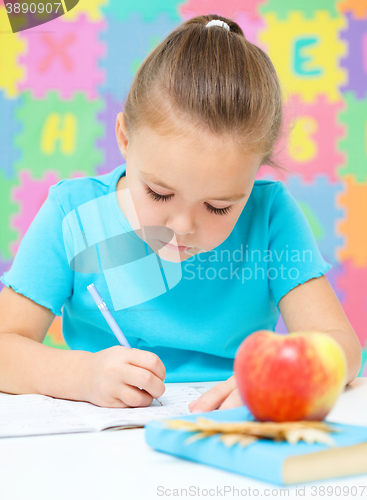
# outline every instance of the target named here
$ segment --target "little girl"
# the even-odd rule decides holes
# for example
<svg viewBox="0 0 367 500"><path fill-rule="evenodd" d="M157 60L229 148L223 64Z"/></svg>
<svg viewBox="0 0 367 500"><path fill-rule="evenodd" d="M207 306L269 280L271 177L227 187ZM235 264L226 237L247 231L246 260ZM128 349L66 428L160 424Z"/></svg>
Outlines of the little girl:
<svg viewBox="0 0 367 500"><path fill-rule="evenodd" d="M116 139L126 162L106 175L64 180L52 187L46 200L21 243L11 268L1 279L5 286L0 295L0 391L17 394L36 393L111 407L147 406L164 392L164 382L222 381L189 406L195 412L242 405L233 376L233 362L237 348L248 335L259 329L274 330L280 311L289 332L316 330L326 332L341 344L348 362L347 383L357 377L361 364L361 345L325 275L332 266L324 261L301 209L281 181L255 180L262 163L278 168L272 151L282 131L282 98L278 79L271 61L261 49L247 41L239 25L221 16L205 15L188 20L175 29L144 60L134 78L123 110L116 119ZM93 282L133 348L121 348L86 288ZM63 336L71 350L54 349L42 343L55 315L62 315Z"/></svg>

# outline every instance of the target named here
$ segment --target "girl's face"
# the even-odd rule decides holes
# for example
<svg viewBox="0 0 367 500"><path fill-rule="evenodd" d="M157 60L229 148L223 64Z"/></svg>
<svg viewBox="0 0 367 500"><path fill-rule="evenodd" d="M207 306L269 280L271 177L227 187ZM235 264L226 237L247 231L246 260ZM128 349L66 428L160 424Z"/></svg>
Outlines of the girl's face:
<svg viewBox="0 0 367 500"><path fill-rule="evenodd" d="M120 150L126 161L126 176L120 178L117 185L117 190L129 188L131 200L122 196L118 196L120 207L134 229L137 225L136 220L131 220L136 216L144 235L144 227L155 226L156 231L147 232L144 238L151 248L165 260L176 262L184 261L196 254L211 251L227 239L235 225L250 195L261 160L261 155L241 155L230 142L207 136L191 138L169 138L158 135L150 128L144 128L134 135L133 141L127 137L127 130L124 123L123 113L118 114L116 124L116 135ZM128 207L132 201L134 210Z"/></svg>

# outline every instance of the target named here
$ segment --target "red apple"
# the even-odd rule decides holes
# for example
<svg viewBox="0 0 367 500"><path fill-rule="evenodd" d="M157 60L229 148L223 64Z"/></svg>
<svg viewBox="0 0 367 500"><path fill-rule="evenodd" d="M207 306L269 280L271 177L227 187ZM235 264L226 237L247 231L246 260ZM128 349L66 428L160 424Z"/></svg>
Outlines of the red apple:
<svg viewBox="0 0 367 500"><path fill-rule="evenodd" d="M286 335L280 335L271 331L261 330L248 336L241 344L236 353L234 364L235 379L241 396L245 404L258 421L277 421L322 420L329 413L345 386L347 373L347 363L344 352L339 344L328 334L320 332L299 332Z"/></svg>

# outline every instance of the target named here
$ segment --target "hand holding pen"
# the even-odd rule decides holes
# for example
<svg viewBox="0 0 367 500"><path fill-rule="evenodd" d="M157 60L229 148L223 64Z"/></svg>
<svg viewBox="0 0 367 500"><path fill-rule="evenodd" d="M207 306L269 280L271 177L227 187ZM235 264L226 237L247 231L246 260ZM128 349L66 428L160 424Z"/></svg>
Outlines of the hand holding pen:
<svg viewBox="0 0 367 500"><path fill-rule="evenodd" d="M161 396L165 391L164 380L166 372L163 363L156 354L150 352L132 348L95 287L92 283L87 288L96 304L106 320L121 346L128 347L126 349L116 346L94 353L92 367L92 396L88 398L92 402L99 400L96 405L112 407L126 407L149 406L153 398Z"/></svg>

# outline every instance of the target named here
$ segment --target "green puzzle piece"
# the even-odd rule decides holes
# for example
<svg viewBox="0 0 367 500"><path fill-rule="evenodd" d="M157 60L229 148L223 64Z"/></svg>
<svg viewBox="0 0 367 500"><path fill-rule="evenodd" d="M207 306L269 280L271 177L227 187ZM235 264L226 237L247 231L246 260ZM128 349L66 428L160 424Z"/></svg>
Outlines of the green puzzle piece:
<svg viewBox="0 0 367 500"><path fill-rule="evenodd" d="M346 137L339 140L340 151L345 152L346 160L346 164L338 169L338 174L342 177L352 174L358 183L363 183L367 181L367 155L366 142L367 120L367 96L364 100L356 99L352 92L345 92L344 97L346 104L346 109L339 113L339 121L346 126Z"/></svg>
<svg viewBox="0 0 367 500"><path fill-rule="evenodd" d="M293 0L289 1L281 0L268 0L265 4L259 7L259 12L263 15L269 12L274 12L279 19L286 20L290 12L299 11L303 13L306 18L313 18L316 11L328 11L333 18L341 15L336 8L336 3L332 0Z"/></svg>
<svg viewBox="0 0 367 500"><path fill-rule="evenodd" d="M362 363L361 368L357 376L359 377L362 376L366 376L365 369L366 371L367 361L367 347L363 349L362 350Z"/></svg>
<svg viewBox="0 0 367 500"><path fill-rule="evenodd" d="M4 260L11 260L14 256L11 251L10 244L16 242L19 236L18 231L11 228L10 223L10 217L19 212L19 205L12 200L12 188L18 185L17 179L6 179L0 170L0 257Z"/></svg>
<svg viewBox="0 0 367 500"><path fill-rule="evenodd" d="M124 2L115 0L103 9L105 15L111 13L118 21L128 21L132 15L137 14L141 15L142 19L147 22L154 22L158 16L164 14L173 21L182 21L181 17L178 11L179 7L183 2L168 0L161 0L158 2L142 0L124 0Z"/></svg>
<svg viewBox="0 0 367 500"><path fill-rule="evenodd" d="M104 104L102 99L89 101L82 92L76 92L71 100L62 100L55 91L48 93L44 99L33 99L29 91L24 94L24 104L18 109L17 117L23 124L23 130L16 139L16 143L22 151L22 159L14 165L17 172L27 168L31 171L34 178L42 178L45 171L49 170L58 171L60 179L67 178L76 172L86 176L92 176L96 174L97 166L103 163L103 152L96 147L97 139L102 137L104 128L97 118L98 112L102 109Z"/></svg>
<svg viewBox="0 0 367 500"><path fill-rule="evenodd" d="M322 239L324 235L324 231L323 227L314 211L313 210L307 203L302 202L298 202L299 205L309 224L314 235L316 240L318 240Z"/></svg>

